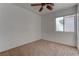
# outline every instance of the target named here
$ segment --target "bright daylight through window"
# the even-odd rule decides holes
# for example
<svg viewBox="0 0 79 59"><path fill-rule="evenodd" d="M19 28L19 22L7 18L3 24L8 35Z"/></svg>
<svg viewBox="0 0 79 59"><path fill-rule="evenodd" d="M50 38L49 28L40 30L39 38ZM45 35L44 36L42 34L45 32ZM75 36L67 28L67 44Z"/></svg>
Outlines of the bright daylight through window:
<svg viewBox="0 0 79 59"><path fill-rule="evenodd" d="M74 19L75 15L71 15L67 16L61 17L56 18L56 31L63 32L74 32Z"/></svg>

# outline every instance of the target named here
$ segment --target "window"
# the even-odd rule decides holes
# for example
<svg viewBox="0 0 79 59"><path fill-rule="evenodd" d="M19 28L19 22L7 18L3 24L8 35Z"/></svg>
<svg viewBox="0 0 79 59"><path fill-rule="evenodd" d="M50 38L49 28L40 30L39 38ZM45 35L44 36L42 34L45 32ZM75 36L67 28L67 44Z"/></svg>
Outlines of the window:
<svg viewBox="0 0 79 59"><path fill-rule="evenodd" d="M61 17L56 18L56 31L67 32L74 32L74 16L76 15L71 15L67 16Z"/></svg>
<svg viewBox="0 0 79 59"><path fill-rule="evenodd" d="M56 31L63 31L63 17L59 17L57 18L56 19Z"/></svg>

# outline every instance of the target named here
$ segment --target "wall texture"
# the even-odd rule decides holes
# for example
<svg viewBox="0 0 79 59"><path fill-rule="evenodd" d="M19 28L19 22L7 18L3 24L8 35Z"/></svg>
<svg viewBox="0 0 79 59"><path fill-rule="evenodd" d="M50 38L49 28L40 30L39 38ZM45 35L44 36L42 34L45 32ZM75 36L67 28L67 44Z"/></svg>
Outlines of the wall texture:
<svg viewBox="0 0 79 59"><path fill-rule="evenodd" d="M79 4L77 4L77 47L79 50Z"/></svg>
<svg viewBox="0 0 79 59"><path fill-rule="evenodd" d="M56 32L56 27L55 23L56 25L55 20L56 17L68 15L76 13L76 7L72 7L64 10L62 10L55 12L45 15L42 16L42 21L41 19L42 25L42 38L50 41L61 43L72 46L76 46L76 42L75 35L74 33L62 32Z"/></svg>
<svg viewBox="0 0 79 59"><path fill-rule="evenodd" d="M34 41L38 39L40 39L41 35L41 17L38 15L28 10L26 10L22 8L12 5L7 3L8 4L0 4L0 52L5 50L19 46L30 42Z"/></svg>

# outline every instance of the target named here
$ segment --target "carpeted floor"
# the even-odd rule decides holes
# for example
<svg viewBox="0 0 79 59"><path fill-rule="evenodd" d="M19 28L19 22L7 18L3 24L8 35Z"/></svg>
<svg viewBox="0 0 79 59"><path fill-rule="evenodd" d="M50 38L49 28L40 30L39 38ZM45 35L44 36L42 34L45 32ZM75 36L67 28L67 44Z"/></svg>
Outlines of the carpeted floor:
<svg viewBox="0 0 79 59"><path fill-rule="evenodd" d="M9 50L0 54L0 55L7 56L5 55L10 56L79 56L79 51L74 47L72 47L60 44L55 43L45 40L39 40L28 44L26 44L22 46Z"/></svg>
<svg viewBox="0 0 79 59"><path fill-rule="evenodd" d="M50 42L51 41L43 40L38 40L38 41L31 43L27 45L25 45L21 47L20 46L20 50L21 50L23 54L21 55L25 55L38 56L75 56L79 55L79 51L74 47L71 47L59 44Z"/></svg>

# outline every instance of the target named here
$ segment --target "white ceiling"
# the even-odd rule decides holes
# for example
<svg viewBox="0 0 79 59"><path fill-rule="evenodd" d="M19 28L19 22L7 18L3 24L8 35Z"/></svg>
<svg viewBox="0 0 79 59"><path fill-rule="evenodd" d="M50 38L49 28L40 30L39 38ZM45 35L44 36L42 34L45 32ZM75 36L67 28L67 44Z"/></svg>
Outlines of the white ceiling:
<svg viewBox="0 0 79 59"><path fill-rule="evenodd" d="M31 6L31 4L29 3L14 3L14 5L27 9L32 11L38 14L42 15L53 12L64 9L72 7L76 5L76 3L54 3L54 7L53 11L49 11L48 9L44 8L42 12L37 11L40 9L40 6Z"/></svg>

